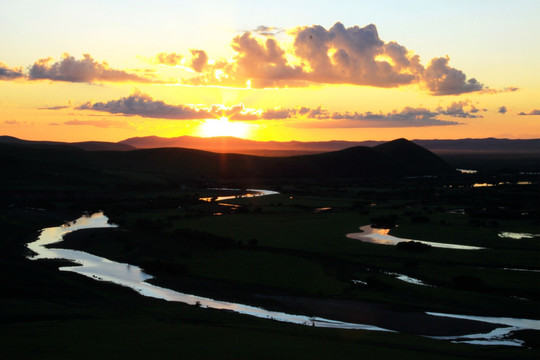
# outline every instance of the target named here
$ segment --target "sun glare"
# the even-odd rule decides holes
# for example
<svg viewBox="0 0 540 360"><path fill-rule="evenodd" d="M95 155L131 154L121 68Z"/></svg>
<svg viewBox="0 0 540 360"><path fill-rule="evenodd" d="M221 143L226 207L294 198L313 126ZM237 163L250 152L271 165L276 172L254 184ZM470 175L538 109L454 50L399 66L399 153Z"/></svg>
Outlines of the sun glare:
<svg viewBox="0 0 540 360"><path fill-rule="evenodd" d="M223 117L219 119L208 119L203 122L199 127L199 136L206 137L231 136L240 138L244 138L248 137L250 130L250 125L242 122L231 122L227 117Z"/></svg>

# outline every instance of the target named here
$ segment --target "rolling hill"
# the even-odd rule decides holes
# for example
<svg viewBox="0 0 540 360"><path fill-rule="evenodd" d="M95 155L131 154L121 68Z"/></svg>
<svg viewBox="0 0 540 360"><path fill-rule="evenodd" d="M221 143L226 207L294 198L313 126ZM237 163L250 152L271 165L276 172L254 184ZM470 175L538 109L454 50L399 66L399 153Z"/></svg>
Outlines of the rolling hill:
<svg viewBox="0 0 540 360"><path fill-rule="evenodd" d="M319 154L284 157L266 157L236 154L222 154L190 149L171 148L146 149L127 151L87 151L73 145L60 145L25 143L0 143L0 162L4 171L3 183L10 188L26 184L32 186L60 187L65 185L99 188L123 184L162 183L189 181L239 181L249 179L339 179L344 178L369 179L452 174L455 169L427 150L404 139L400 139L375 147L354 147L338 151Z"/></svg>

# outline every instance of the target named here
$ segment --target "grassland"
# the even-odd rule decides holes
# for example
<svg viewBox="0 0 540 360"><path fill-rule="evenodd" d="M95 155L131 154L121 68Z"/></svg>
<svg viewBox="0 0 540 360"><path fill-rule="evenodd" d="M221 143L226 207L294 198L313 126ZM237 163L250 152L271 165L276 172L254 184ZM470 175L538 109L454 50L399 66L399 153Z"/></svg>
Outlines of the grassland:
<svg viewBox="0 0 540 360"><path fill-rule="evenodd" d="M219 195L201 186L154 182L150 185L127 186L121 191L97 192L91 187L62 193L52 183L35 191L27 188L2 200L0 214L3 231L2 273L4 286L0 322L1 345L6 359L119 358L146 359L156 357L296 359L311 358L459 359L466 358L511 359L534 359L540 356L537 331L518 335L527 341L526 348L483 347L430 339L409 334L320 329L292 325L140 297L132 291L57 270L58 262L26 260L24 244L34 239L37 230L77 218L83 211L104 210L121 228L81 231L68 235L64 246L82 249L115 260L139 265L155 276L153 282L186 292L269 306L284 306L272 298L295 298L364 303L407 312L431 311L540 319L540 272L508 271L503 268L540 269L540 239L504 239L497 236L502 231L539 233L538 185L508 185L486 188L469 187L476 178L443 179L413 179L396 182L337 182L297 181L293 184L270 183L281 195L231 200L238 208L199 201L198 197ZM364 243L344 237L377 219L396 223L391 234L408 238L483 246L487 250L469 251L430 248L421 251ZM402 273L433 286L418 286L401 281L388 273ZM354 284L351 280L360 280L368 285ZM464 208L464 214L448 212ZM248 184L265 188L270 184ZM122 179L129 179L129 173L122 173ZM243 187L247 184L226 184Z"/></svg>

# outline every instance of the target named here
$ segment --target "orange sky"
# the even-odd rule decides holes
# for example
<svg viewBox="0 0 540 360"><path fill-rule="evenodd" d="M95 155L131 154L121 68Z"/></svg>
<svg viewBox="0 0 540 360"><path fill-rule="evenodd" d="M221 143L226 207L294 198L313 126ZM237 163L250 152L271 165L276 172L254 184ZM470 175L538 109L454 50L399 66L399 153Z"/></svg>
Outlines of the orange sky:
<svg viewBox="0 0 540 360"><path fill-rule="evenodd" d="M181 5L168 1L158 1L152 6L123 2L108 6L102 1L92 2L87 14L94 22L80 18L80 7L60 1L47 3L29 1L48 15L27 14L22 4L9 4L0 18L0 42L4 48L14 50L0 55L0 134L35 140L81 141L88 140L118 141L135 136L233 136L262 140L389 140L400 137L412 139L505 137L510 138L540 138L540 75L536 68L540 62L540 50L535 45L540 38L540 28L534 14L538 14L539 5L532 1L518 1L506 4L481 2L469 5L467 15L460 12L458 4L435 5L419 0L406 7L399 1L392 6L373 5L368 2L337 2L332 9L324 2L310 2L315 11L308 15L286 2L278 1L266 14L250 13L250 2L236 1L228 7L217 2L210 5ZM501 18L512 31L511 35L500 26ZM355 11L362 14L356 21L351 18ZM183 17L183 21L174 22L174 14ZM239 17L241 11L254 16Z"/></svg>

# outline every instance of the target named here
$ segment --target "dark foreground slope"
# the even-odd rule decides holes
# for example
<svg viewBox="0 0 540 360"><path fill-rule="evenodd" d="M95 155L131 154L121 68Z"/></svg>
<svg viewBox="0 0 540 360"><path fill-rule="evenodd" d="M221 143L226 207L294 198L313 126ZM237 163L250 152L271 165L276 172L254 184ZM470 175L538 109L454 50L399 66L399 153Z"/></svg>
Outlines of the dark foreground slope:
<svg viewBox="0 0 540 360"><path fill-rule="evenodd" d="M79 185L98 186L108 184L182 181L191 180L290 179L333 179L346 178L365 179L450 174L455 171L452 167L428 151L404 139L400 139L373 148L365 147L355 147L339 151L320 154L288 157L265 157L235 154L221 154L189 149L173 148L148 149L129 151L86 151L75 146L26 143L0 144L0 162L5 174L3 180L4 184Z"/></svg>

